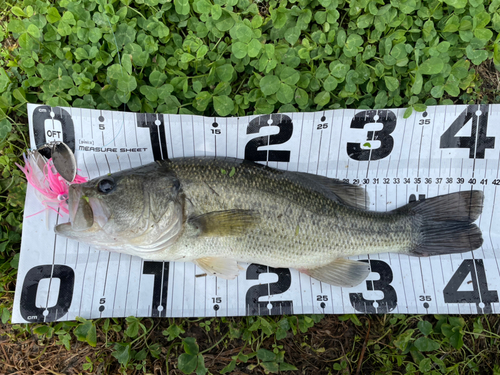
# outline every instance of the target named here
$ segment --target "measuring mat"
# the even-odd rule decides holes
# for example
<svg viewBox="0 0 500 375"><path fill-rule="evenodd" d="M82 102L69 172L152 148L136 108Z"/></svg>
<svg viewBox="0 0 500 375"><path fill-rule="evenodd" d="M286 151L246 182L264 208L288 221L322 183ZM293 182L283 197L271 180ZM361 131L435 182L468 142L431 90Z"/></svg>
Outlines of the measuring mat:
<svg viewBox="0 0 500 375"><path fill-rule="evenodd" d="M499 313L500 266L496 251L500 244L500 209L494 207L500 203L500 177L500 105L461 105L428 107L427 111L403 118L404 109L376 110L333 110L311 113L294 113L225 118L161 114L141 114L28 104L31 146L33 150L50 141L62 141L74 152L80 175L92 178L169 158L200 156L233 157L255 161L279 169L312 173L339 179L365 188L370 210L389 211L413 201L464 190L483 190L485 197L483 211L476 223L482 231L484 242L482 247L472 252L424 258L388 253L349 258L370 262L371 272L366 280L354 288L341 288L322 283L293 269L277 269L257 264L240 264L244 268L236 279L230 281L210 276L199 276L205 272L192 263L147 261L127 255L96 250L85 244L54 235L54 226L69 221L68 215L59 216L53 211L31 216L44 208L29 185L27 191L21 251L12 323L73 320L78 316L89 318L136 316L153 317L196 317L328 313L338 314L355 313L469 314Z"/></svg>

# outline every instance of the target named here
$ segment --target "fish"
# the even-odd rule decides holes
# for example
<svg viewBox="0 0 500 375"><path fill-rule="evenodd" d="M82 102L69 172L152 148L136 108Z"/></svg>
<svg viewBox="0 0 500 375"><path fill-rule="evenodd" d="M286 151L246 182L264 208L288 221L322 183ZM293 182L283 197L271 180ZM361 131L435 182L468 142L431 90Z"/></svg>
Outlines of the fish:
<svg viewBox="0 0 500 375"><path fill-rule="evenodd" d="M192 157L157 161L144 166L105 175L84 183L70 185L68 196L69 222L54 227L57 235L85 243L97 249L128 254L152 261L193 262L207 274L226 279L235 279L241 269L240 262L255 263L278 268L293 268L322 282L341 287L354 287L366 279L370 272L369 263L347 258L353 256L392 252L415 256L430 256L468 252L480 248L483 242L481 230L475 223L483 210L483 191L473 190L457 192L412 202L388 212L369 211L364 187L319 175L275 169L250 161L232 158Z"/></svg>

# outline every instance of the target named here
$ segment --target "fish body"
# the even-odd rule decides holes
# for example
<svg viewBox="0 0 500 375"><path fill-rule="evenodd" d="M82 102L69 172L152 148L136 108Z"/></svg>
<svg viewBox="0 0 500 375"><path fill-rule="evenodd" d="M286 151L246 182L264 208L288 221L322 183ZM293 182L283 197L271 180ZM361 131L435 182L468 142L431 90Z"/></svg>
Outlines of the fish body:
<svg viewBox="0 0 500 375"><path fill-rule="evenodd" d="M422 256L474 250L482 245L481 231L473 222L481 214L483 195L478 191L455 193L412 203L390 212L365 211L366 200L364 188L337 180L305 173L278 170L252 162L229 158L181 158L156 162L146 166L101 177L85 183L71 186L69 196L70 222L56 227L57 234L84 242L102 250L116 251L156 261L192 261L210 274L230 279L236 277L239 271L238 262L258 263L274 267L295 268L321 281L340 286L354 286L364 280L370 271L367 263L344 259L349 256L385 252L394 252Z"/></svg>

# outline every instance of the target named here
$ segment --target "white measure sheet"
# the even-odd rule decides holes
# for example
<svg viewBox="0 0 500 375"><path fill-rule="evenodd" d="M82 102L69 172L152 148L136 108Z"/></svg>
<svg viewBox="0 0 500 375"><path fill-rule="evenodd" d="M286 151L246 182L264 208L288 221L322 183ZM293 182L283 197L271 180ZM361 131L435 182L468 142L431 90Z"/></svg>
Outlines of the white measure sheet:
<svg viewBox="0 0 500 375"><path fill-rule="evenodd" d="M499 313L500 265L494 250L499 247L500 210L495 208L499 201L500 137L500 105L466 105L429 107L425 113L415 113L408 119L403 118L404 109L376 110L332 110L313 113L295 113L226 118L212 118L189 115L134 114L115 111L52 107L32 104L28 107L31 147L36 148L48 141L63 141L73 148L81 175L91 178L120 170L147 164L159 159L198 156L234 157L253 160L275 168L319 174L364 186L372 210L389 211L408 202L462 190L479 189L485 193L484 210L477 222L483 233L484 243L480 249L469 253L423 258L388 253L350 258L369 261L372 271L365 282L353 288L335 287L315 280L293 269L276 269L255 264L241 264L245 268L236 279L229 281L212 277L196 277L204 272L191 263L151 262L127 255L96 250L82 243L56 236L52 227L69 219L49 210L47 226L45 213L27 217L43 209L29 186L26 200L21 252L12 323L73 320L78 316L89 318L137 316L192 317L327 313L341 314L350 313Z"/></svg>

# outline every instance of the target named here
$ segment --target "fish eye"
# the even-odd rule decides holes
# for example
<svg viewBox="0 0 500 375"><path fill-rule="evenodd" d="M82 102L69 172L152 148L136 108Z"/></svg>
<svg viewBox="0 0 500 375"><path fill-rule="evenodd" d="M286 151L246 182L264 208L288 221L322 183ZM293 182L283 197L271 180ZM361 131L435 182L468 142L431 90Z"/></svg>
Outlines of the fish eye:
<svg viewBox="0 0 500 375"><path fill-rule="evenodd" d="M98 191L105 194L109 193L115 189L116 185L114 181L110 176L99 181L97 187Z"/></svg>
<svg viewBox="0 0 500 375"><path fill-rule="evenodd" d="M173 186L174 190L177 191L180 189L180 181L176 179L175 181L174 179Z"/></svg>

